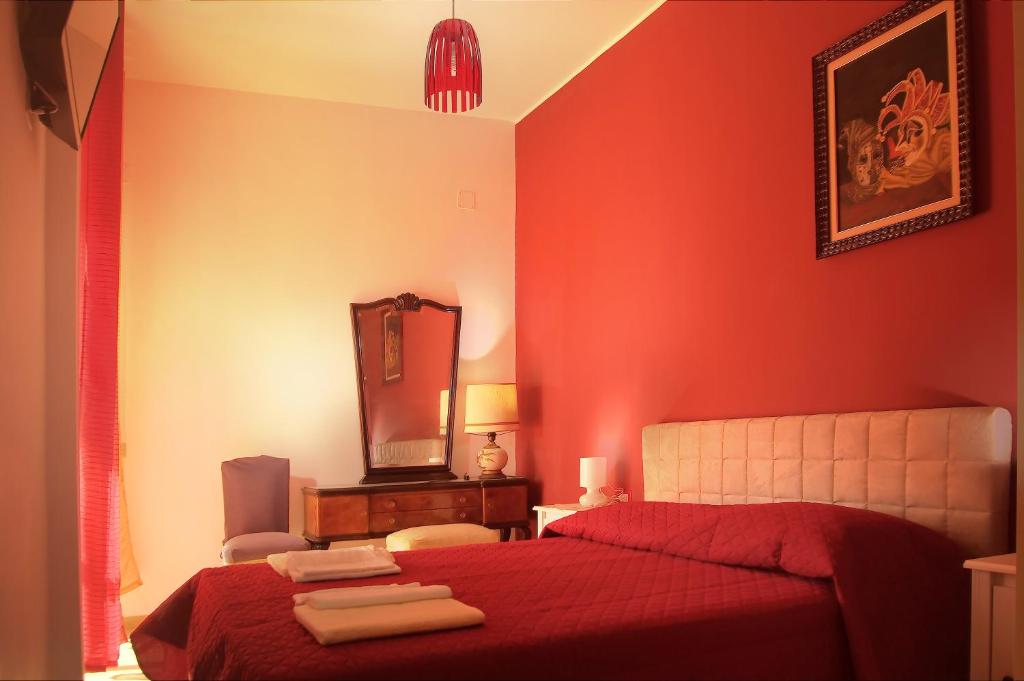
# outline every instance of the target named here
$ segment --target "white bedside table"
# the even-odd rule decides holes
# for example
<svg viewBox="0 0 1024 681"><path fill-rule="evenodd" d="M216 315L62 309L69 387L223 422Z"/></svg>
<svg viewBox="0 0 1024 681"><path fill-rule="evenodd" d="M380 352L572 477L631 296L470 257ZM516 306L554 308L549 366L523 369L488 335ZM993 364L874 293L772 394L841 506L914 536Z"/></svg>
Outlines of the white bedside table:
<svg viewBox="0 0 1024 681"><path fill-rule="evenodd" d="M965 568L972 570L970 680L975 681L1000 680L1006 678L1013 679L1013 665L1015 626L1016 572L1016 553L967 560L964 564Z"/></svg>
<svg viewBox="0 0 1024 681"><path fill-rule="evenodd" d="M577 503L575 504L565 504L543 505L534 506L533 509L537 514L537 537L539 538L545 526L554 521L573 514L585 508L581 505Z"/></svg>

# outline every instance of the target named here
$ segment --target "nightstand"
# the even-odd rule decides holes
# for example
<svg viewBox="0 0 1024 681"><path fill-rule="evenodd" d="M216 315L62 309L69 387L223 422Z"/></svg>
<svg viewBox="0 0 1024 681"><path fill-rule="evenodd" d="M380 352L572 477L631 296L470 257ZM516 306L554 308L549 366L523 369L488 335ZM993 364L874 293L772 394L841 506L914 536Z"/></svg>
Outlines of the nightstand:
<svg viewBox="0 0 1024 681"><path fill-rule="evenodd" d="M972 570L971 639L970 680L975 681L1013 679L1014 631L1016 588L1016 553L967 560L964 564L965 568Z"/></svg>
<svg viewBox="0 0 1024 681"><path fill-rule="evenodd" d="M585 508L581 505L577 503L575 504L565 504L543 505L534 506L533 509L537 514L537 536L539 537L546 525L556 520L573 514Z"/></svg>

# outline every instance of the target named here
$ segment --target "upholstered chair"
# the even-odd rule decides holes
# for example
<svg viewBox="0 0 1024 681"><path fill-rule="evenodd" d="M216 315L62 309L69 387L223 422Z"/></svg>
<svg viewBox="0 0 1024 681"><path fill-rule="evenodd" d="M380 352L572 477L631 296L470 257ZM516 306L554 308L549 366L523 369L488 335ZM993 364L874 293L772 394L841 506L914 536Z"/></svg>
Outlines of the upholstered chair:
<svg viewBox="0 0 1024 681"><path fill-rule="evenodd" d="M288 459L263 455L254 457L245 457L222 462L222 473L225 525L224 541L221 553L224 564L229 564L261 559L270 554L309 549L308 543L302 538L289 534L289 483L290 463Z"/></svg>

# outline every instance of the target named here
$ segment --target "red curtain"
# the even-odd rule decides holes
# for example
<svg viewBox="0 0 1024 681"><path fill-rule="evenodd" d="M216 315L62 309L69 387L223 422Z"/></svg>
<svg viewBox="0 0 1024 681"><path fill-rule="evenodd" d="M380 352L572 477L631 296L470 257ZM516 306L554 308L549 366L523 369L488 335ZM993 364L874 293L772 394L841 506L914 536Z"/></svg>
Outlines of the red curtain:
<svg viewBox="0 0 1024 681"><path fill-rule="evenodd" d="M80 149L79 302L80 327L78 424L80 483L80 567L83 658L86 671L102 670L117 664L119 644L125 639L120 608L118 406L118 302L119 294L123 97L123 31L119 25L95 99Z"/></svg>

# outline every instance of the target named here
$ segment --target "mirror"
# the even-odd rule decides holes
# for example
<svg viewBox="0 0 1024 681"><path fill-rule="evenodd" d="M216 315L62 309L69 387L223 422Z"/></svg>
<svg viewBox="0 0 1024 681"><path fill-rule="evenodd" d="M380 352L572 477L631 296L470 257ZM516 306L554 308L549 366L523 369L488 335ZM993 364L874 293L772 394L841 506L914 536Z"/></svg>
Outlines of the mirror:
<svg viewBox="0 0 1024 681"><path fill-rule="evenodd" d="M461 308L419 298L410 292L368 303L352 303L351 309L363 444L364 476L361 483L448 479L457 477L451 472L451 460Z"/></svg>

